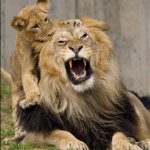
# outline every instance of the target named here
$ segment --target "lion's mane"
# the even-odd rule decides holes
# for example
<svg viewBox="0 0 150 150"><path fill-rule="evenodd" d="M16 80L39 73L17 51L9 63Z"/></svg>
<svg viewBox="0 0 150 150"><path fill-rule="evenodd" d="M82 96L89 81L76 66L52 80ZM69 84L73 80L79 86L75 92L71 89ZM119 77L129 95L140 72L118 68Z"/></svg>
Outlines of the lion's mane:
<svg viewBox="0 0 150 150"><path fill-rule="evenodd" d="M78 90L72 85L67 76L63 61L60 57L65 55L67 49L64 49L60 55L59 48L55 48L57 39L63 31L63 30L67 30L67 32L71 32L75 29L57 29L51 40L44 47L40 55L40 60L39 65L41 72L41 79L39 85L42 97L41 100L41 106L30 108L34 110L28 114L20 116L22 124L26 125L28 131L43 132L48 132L57 128L69 131L79 139L85 142L90 148L96 150L101 149L106 149L111 140L112 135L117 131L124 131L129 136L134 134L133 132L134 126L136 123L136 116L132 106L131 105L128 100L128 94L124 86L121 81L119 70L116 62L113 56L112 45L111 41L105 33L105 24L101 22L95 20L89 19L82 19L83 24L86 31L90 36L92 43L92 54L89 60L93 71L93 74L86 87L90 87L82 91L82 88L84 85L84 81L82 84L83 86L77 85ZM24 114L23 110L19 109L18 108L19 114ZM36 129L32 124L33 122L37 124ZM128 125L124 125L126 121L128 121ZM87 52L85 50L85 55ZM31 120L34 118L34 121ZM41 120L38 118L42 118Z"/></svg>

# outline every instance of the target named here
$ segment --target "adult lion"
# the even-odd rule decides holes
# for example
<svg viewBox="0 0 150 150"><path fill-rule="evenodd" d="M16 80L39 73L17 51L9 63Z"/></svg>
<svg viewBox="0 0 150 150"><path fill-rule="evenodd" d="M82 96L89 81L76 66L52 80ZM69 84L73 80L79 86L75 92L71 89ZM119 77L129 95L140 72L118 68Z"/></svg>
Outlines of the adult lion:
<svg viewBox="0 0 150 150"><path fill-rule="evenodd" d="M41 72L40 89L42 95L41 104L25 110L21 109L18 105L18 116L20 123L27 132L24 142L29 141L32 143L42 143L56 146L59 149L69 149L69 148L82 150L86 149L97 150L105 150L111 146L111 140L112 142L112 149L118 150L137 149L141 148L128 142L127 136L132 137L139 141L147 142L149 145L150 135L149 126L150 128L150 117L149 113L140 102L136 98L136 97L128 92L122 82L118 68L112 52L112 43L104 31L105 27L104 23L91 19L82 19L83 25L82 27L68 28L57 28L51 40L45 44L40 56L40 60L39 64Z"/></svg>

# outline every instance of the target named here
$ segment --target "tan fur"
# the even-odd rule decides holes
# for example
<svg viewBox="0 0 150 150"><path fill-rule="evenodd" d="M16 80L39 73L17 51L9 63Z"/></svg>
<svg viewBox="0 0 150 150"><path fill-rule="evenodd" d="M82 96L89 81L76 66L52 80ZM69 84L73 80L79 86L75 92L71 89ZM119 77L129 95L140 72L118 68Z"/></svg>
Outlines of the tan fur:
<svg viewBox="0 0 150 150"><path fill-rule="evenodd" d="M14 84L18 87L18 91L13 91L13 93L17 94L20 89L22 85L25 93L25 100L24 100L19 104L24 108L30 106L30 104L33 104L37 102L39 98L40 94L39 90L37 86L37 78L33 74L32 72L36 62L35 61L32 57L32 53L33 53L32 49L32 45L35 41L37 45L38 44L42 44L41 42L47 41L51 32L50 31L51 27L51 23L47 20L48 3L47 1L39 2L39 0L36 4L32 5L26 7L20 11L19 15L12 20L12 25L18 32L16 40L16 46L12 59L12 72L13 84Z"/></svg>
<svg viewBox="0 0 150 150"><path fill-rule="evenodd" d="M48 105L52 105L51 108L55 112L59 112L67 110L69 116L76 116L77 118L82 116L84 118L91 117L92 113L91 113L95 108L100 111L104 110L104 106L100 109L96 102L94 104L98 106L91 106L91 110L86 110L86 105L85 101L80 102L78 95L72 88L70 83L65 73L66 72L64 67L65 55L67 55L67 51L69 51L68 46L69 44L73 44L80 43L80 41L70 40L70 31L64 32L62 28L56 32L52 39L50 43L45 44L46 46L42 49L44 49L41 54L40 67L42 71L41 78L42 79L41 83L41 90L44 89L48 89L51 84L53 92L48 93L49 90L45 90L45 93L42 95L47 98L45 98L45 102ZM120 86L120 81L118 81L119 71L116 66L116 62L113 60L113 56L111 55L112 47L112 43L103 31L93 27L94 28L85 28L91 37L87 42L91 47L91 49L85 48L84 52L86 57L90 60L95 72L94 78L101 80L101 83L105 89L100 89L102 94L100 95L106 99L106 101L104 100L107 104L103 104L112 107L110 103L105 95L112 97L112 100L119 96ZM57 44L53 44L63 35L67 34L69 41L64 47L54 46ZM64 94L62 96L61 102L56 103L55 98L55 94L57 90ZM96 48L93 39L97 41L97 44L101 51L100 53ZM53 98L49 102L49 96ZM75 31L80 32L80 28ZM87 111L86 114L82 112ZM111 85L107 84L111 82ZM71 101L68 99L74 99ZM79 100L81 108L79 106ZM59 52L56 52L56 48L57 50ZM111 74L111 77L108 75ZM68 91L67 93L64 91ZM95 99L93 102L94 103Z"/></svg>
<svg viewBox="0 0 150 150"><path fill-rule="evenodd" d="M58 130L54 130L53 132L49 133L48 132L46 136L45 136L39 133L40 134L36 133L28 133L24 140L23 139L22 143L33 143L39 145L41 145L41 143L44 145L49 145L56 146L57 149L62 150L68 150L66 149L71 150L69 149L78 150L76 149L83 150L88 150L88 147L81 141L80 141L77 139L70 133L66 131Z"/></svg>
<svg viewBox="0 0 150 150"><path fill-rule="evenodd" d="M111 150L143 150L141 148L136 145L132 145L128 139L123 133L119 132L118 132L113 136L112 141L112 146Z"/></svg>
<svg viewBox="0 0 150 150"><path fill-rule="evenodd" d="M21 134L22 129L21 128L18 124L16 116L16 106L19 104L23 108L25 108L35 104L39 101L40 96L40 92L38 86L38 81L37 77L33 72L35 69L37 60L32 56L34 52L32 49L32 44L34 43L37 45L41 45L48 40L50 35L51 35L51 28L52 24L48 20L47 11L48 13L48 0L38 0L36 4L28 6L24 8L19 12L18 16L14 17L11 24L13 28L17 29L17 34L15 48L12 58L12 75L11 73L12 79L12 101L13 115L13 119L15 123L16 136L20 134Z"/></svg>
<svg viewBox="0 0 150 150"><path fill-rule="evenodd" d="M150 124L146 119L150 120L150 115L141 104L137 102L134 97L123 88L119 71L115 60L112 53L112 44L109 38L103 31L105 27L104 23L91 19L87 19L83 18L85 19L81 19L83 23L83 27L79 28L56 28L55 32L51 40L46 43L40 55L40 64L41 74L40 89L42 97L41 102L42 103L56 114L60 114L65 111L68 116L68 120L74 124L78 124L79 127L84 130L84 126L82 126L82 119L90 126L94 127L94 125L88 120L92 120L96 122L102 122L97 115L97 113L105 114L106 117L111 114L115 114L117 111L111 103L119 105L120 101L116 101L121 95L123 93L132 100L131 102L134 106L138 116L139 122L138 127L134 127L137 133L135 136L138 140L145 140L150 139L150 133L148 128ZM78 45L82 44L83 48L80 56L86 58L90 63L93 69L93 73L92 78L94 79L89 82L88 81L77 87L81 90L77 92L77 89L68 79L64 65L66 61L74 56L70 51L68 47L74 45ZM131 150L135 149L136 146L131 144L127 138L123 133L116 133L113 138L112 145L112 149L115 150L119 149L120 150L124 150L128 147L126 147L127 142ZM85 98L79 94L86 90L86 88L90 88L94 90L91 96ZM85 32L90 36L84 40L78 37L82 36ZM60 45L57 42L62 40L62 41L68 41ZM138 108L143 107L143 111L139 112ZM44 136L43 141L48 138L49 137ZM141 127L141 123L145 123L143 127ZM59 98L56 96L59 95ZM57 147L57 143L55 146Z"/></svg>

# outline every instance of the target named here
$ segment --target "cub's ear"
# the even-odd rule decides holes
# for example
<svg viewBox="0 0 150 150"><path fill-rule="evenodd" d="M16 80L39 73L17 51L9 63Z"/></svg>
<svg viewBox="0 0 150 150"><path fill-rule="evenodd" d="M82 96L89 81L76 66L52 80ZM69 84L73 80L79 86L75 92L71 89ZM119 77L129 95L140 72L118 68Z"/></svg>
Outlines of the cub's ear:
<svg viewBox="0 0 150 150"><path fill-rule="evenodd" d="M49 0L38 0L37 3L38 8L45 12L48 12L49 6Z"/></svg>
<svg viewBox="0 0 150 150"><path fill-rule="evenodd" d="M11 26L17 30L19 31L23 31L21 30L24 29L26 27L27 23L27 22L24 18L17 16L15 17L14 17L11 23Z"/></svg>
<svg viewBox="0 0 150 150"><path fill-rule="evenodd" d="M108 25L107 27L106 23L103 22L95 19L89 18L81 18L80 20L82 21L83 25L87 26L85 27L94 28L98 28L102 30L107 31L108 29Z"/></svg>

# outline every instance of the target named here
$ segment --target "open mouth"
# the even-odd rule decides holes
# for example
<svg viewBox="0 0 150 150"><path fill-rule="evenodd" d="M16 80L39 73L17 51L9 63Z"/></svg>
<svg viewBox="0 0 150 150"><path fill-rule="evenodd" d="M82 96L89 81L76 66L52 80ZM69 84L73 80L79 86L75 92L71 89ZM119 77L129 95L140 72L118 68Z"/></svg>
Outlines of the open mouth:
<svg viewBox="0 0 150 150"><path fill-rule="evenodd" d="M92 69L90 65L89 61L85 60L87 59L76 57L78 58L75 58L68 60L65 64L66 69L68 77L71 82L76 85L79 84L84 81L90 78L92 74Z"/></svg>

